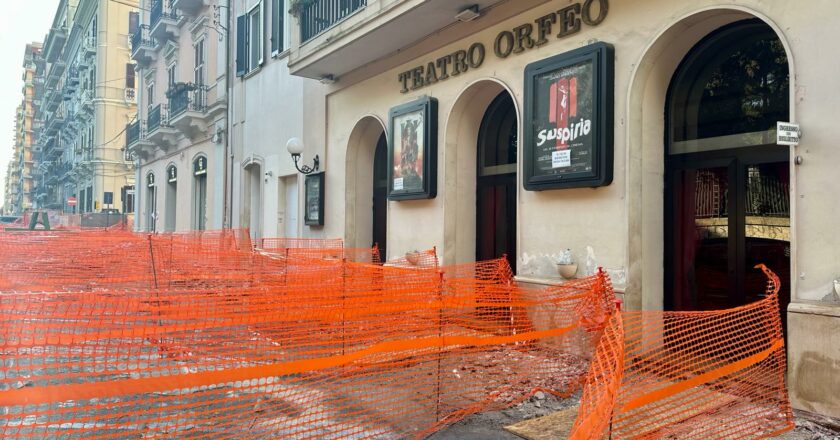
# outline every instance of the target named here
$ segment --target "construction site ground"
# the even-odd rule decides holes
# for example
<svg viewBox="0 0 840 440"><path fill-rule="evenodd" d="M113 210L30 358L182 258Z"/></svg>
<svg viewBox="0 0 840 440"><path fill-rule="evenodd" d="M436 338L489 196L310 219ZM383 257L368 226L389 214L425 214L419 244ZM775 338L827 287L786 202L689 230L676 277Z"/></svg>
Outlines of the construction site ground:
<svg viewBox="0 0 840 440"><path fill-rule="evenodd" d="M565 426L571 426L577 414L576 408L579 402L579 395L566 399L560 399L548 394L538 393L527 400L510 408L498 411L490 411L472 415L459 422L448 427L429 437L428 440L523 440L538 440L561 439ZM827 426L800 414L796 414L796 428L792 431L772 438L780 440L840 440L840 421L828 421ZM553 414L551 422L553 428L536 431L538 435L517 435L505 429L506 427Z"/></svg>

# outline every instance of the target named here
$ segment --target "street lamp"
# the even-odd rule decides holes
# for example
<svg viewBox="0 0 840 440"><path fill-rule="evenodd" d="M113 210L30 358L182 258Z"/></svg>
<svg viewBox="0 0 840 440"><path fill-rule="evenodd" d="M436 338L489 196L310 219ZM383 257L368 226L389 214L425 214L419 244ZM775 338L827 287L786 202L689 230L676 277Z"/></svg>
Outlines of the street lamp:
<svg viewBox="0 0 840 440"><path fill-rule="evenodd" d="M296 169L301 173L306 175L319 171L319 156L315 154L313 168L305 165L301 168L298 164L302 153L304 149L304 144L301 139L294 137L288 140L286 147L293 159Z"/></svg>

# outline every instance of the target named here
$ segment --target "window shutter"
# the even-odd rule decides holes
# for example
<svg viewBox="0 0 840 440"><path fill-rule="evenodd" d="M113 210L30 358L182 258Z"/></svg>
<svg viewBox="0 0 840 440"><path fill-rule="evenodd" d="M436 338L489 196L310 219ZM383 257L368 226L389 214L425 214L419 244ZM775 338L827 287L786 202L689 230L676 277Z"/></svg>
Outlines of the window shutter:
<svg viewBox="0 0 840 440"><path fill-rule="evenodd" d="M129 12L129 34L132 35L136 33L139 29L139 12Z"/></svg>
<svg viewBox="0 0 840 440"><path fill-rule="evenodd" d="M240 77L244 75L247 70L247 58L246 41L248 32L247 25L247 14L245 15L241 15L237 17L237 36L236 41L237 45L236 56L236 76Z"/></svg>
<svg viewBox="0 0 840 440"><path fill-rule="evenodd" d="M272 0L271 15L271 35L270 39L271 43L271 51L272 55L278 51L278 34L277 30L278 26L278 21L280 4L281 0Z"/></svg>
<svg viewBox="0 0 840 440"><path fill-rule="evenodd" d="M259 19L260 26L258 34L260 39L258 48L260 49L258 65L262 67L264 61L265 44L264 46L265 28L264 24L266 21L266 17L264 13L264 6L265 2L264 0L260 0L259 7L260 14Z"/></svg>
<svg viewBox="0 0 840 440"><path fill-rule="evenodd" d="M126 88L132 89L135 88L135 68L134 64L128 63L126 66Z"/></svg>

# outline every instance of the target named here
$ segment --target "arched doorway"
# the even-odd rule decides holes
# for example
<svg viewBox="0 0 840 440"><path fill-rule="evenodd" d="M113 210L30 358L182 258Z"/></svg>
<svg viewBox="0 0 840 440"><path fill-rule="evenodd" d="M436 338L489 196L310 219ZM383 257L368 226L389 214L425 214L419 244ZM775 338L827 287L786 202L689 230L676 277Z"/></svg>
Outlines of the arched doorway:
<svg viewBox="0 0 840 440"><path fill-rule="evenodd" d="M384 262L387 257L387 223L388 219L387 182L387 138L384 125L377 116L365 116L357 122L349 137L346 155L345 243L347 247L366 248L377 244L380 249L380 256Z"/></svg>
<svg viewBox="0 0 840 440"><path fill-rule="evenodd" d="M167 175L165 216L164 227L166 232L172 232L176 230L177 195L177 167L173 164L167 167L166 175Z"/></svg>
<svg viewBox="0 0 840 440"><path fill-rule="evenodd" d="M672 310L711 310L732 307L752 302L765 293L766 279L754 266L762 262L782 278L781 303L784 311L790 298L790 169L788 148L774 145L776 121L789 121L789 69L785 49L773 29L758 19L748 19L726 25L709 34L690 50L673 75L666 100L666 134L664 214L665 308Z"/></svg>
<svg viewBox="0 0 840 440"><path fill-rule="evenodd" d="M245 218L243 222L249 229L252 240L257 244L262 237L262 187L263 175L262 166L257 162L251 162L245 167L244 180L244 198L245 204L243 212Z"/></svg>
<svg viewBox="0 0 840 440"><path fill-rule="evenodd" d="M387 137L383 131L377 143L374 155L373 184L373 215L372 230L373 244L378 246L380 260L385 261L387 254L387 211L388 197L388 162Z"/></svg>
<svg viewBox="0 0 840 440"><path fill-rule="evenodd" d="M489 105L482 120L478 136L477 154L476 215L476 262L506 256L515 273L516 267L516 216L517 204L516 191L517 144L518 130L516 109L512 98L507 91L502 91Z"/></svg>
<svg viewBox="0 0 840 440"><path fill-rule="evenodd" d="M200 155L194 159L192 168L193 180L193 230L202 231L206 229L207 213L207 171L208 167L206 156Z"/></svg>
<svg viewBox="0 0 840 440"><path fill-rule="evenodd" d="M146 210L147 232L156 232L157 214L157 196L155 176L153 172L149 172L146 177L147 196L146 201Z"/></svg>

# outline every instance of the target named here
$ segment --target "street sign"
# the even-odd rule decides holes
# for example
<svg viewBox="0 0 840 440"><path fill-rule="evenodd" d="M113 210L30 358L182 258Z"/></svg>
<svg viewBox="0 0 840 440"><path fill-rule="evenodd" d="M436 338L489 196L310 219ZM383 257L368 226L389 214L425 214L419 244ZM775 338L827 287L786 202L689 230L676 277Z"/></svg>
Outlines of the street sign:
<svg viewBox="0 0 840 440"><path fill-rule="evenodd" d="M77 200L76 198L71 196L72 197L68 197L67 201L67 205L70 206L76 206L77 204Z"/></svg>
<svg viewBox="0 0 840 440"><path fill-rule="evenodd" d="M777 122L777 145L783 145L794 146L799 144L801 135L800 127L799 124L795 124L787 122Z"/></svg>

